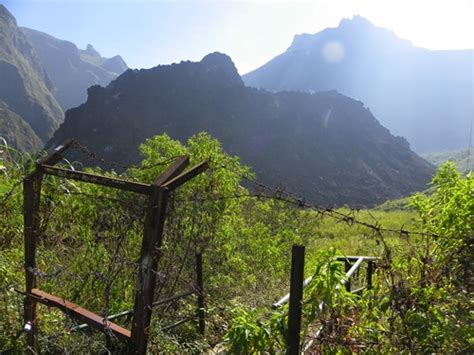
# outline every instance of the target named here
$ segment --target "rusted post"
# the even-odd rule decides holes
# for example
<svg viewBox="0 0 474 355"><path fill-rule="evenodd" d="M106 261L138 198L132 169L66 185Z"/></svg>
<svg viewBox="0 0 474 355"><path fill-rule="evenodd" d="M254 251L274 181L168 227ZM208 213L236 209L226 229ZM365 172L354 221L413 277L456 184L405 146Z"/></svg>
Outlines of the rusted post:
<svg viewBox="0 0 474 355"><path fill-rule="evenodd" d="M372 284L373 266L374 266L373 261L368 260L367 271L367 288L368 290L372 289Z"/></svg>
<svg viewBox="0 0 474 355"><path fill-rule="evenodd" d="M347 259L344 261L345 265L345 273L347 273L351 268L351 264ZM345 284L346 289L349 293L351 290L351 283L350 276L347 280L347 282Z"/></svg>
<svg viewBox="0 0 474 355"><path fill-rule="evenodd" d="M145 220L144 238L143 239L135 296L134 308L129 352L136 354L146 354L153 302L156 283L156 272L162 240L162 236L165 220L165 214L168 196L168 191L160 186L154 186L152 195L150 196Z"/></svg>
<svg viewBox="0 0 474 355"><path fill-rule="evenodd" d="M188 157L181 157L174 162L165 172L160 175L152 186L152 192L149 200L145 222L144 235L142 246L136 287L131 334L131 338L129 344L129 353L145 355L148 341L149 331L156 284L156 280L157 268L161 250L163 230L164 230L166 207L169 193L202 172L208 168L207 162L203 162L193 167L186 172L182 172L189 163Z"/></svg>
<svg viewBox="0 0 474 355"><path fill-rule="evenodd" d="M287 355L294 355L299 354L300 348L300 334L301 326L302 304L304 272L305 247L294 245L292 248L291 275L290 284L289 312L288 319L288 342Z"/></svg>
<svg viewBox="0 0 474 355"><path fill-rule="evenodd" d="M196 255L196 273L197 289L198 295L197 299L198 303L198 312L199 330L202 336L205 334L205 311L204 294L203 277L202 256L201 252Z"/></svg>
<svg viewBox="0 0 474 355"><path fill-rule="evenodd" d="M35 273L36 265L36 244L38 237L40 222L39 214L42 174L38 168L35 172L27 176L23 181L24 215L24 247L26 292L30 294L32 289L36 287L36 277ZM37 327L36 307L37 301L31 297L26 297L24 304L24 311L25 331L27 331L27 337L28 353L38 353L38 348L36 339Z"/></svg>

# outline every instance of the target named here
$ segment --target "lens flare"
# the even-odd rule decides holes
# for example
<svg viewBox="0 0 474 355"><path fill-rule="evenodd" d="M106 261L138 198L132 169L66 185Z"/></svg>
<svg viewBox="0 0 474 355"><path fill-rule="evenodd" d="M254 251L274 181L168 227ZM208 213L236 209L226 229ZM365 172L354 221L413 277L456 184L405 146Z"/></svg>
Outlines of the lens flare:
<svg viewBox="0 0 474 355"><path fill-rule="evenodd" d="M328 41L324 46L322 50L322 55L326 62L331 63L329 64L334 64L339 62L344 58L345 54L344 46L339 42L337 41Z"/></svg>

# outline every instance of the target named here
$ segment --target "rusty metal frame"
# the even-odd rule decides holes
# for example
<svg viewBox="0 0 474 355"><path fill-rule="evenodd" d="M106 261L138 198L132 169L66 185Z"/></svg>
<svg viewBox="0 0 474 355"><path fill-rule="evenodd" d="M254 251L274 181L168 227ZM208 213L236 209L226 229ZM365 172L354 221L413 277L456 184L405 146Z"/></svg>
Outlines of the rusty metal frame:
<svg viewBox="0 0 474 355"><path fill-rule="evenodd" d="M209 166L205 161L184 172L189 163L189 158L185 156L180 157L173 163L157 178L153 184L146 184L123 180L85 172L60 168L53 166L62 160L62 153L72 146L73 141L69 140L58 146L46 157L36 162L36 169L23 180L24 210L25 282L26 290L26 296L24 306L25 329L28 330L27 341L29 353L38 353L37 334L37 302L59 308L70 316L90 326L106 333L112 331L118 338L127 343L129 353L138 354L145 354L148 342L149 329L155 292L157 267L161 252L162 239L166 216L166 209L169 193L206 170ZM52 175L147 195L148 200L136 286L131 331L123 328L96 314L78 306L73 303L45 292L38 289L35 271L36 267L36 244L39 237L40 218L39 213L42 181L45 175ZM204 332L204 321L202 287L202 264L197 271L201 273L198 277L198 302L200 331Z"/></svg>

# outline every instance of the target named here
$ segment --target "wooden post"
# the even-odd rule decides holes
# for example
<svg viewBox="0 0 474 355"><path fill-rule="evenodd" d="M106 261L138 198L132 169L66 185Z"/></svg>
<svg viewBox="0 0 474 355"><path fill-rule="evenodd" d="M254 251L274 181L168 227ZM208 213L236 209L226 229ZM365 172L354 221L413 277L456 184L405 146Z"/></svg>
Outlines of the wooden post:
<svg viewBox="0 0 474 355"><path fill-rule="evenodd" d="M373 261L368 260L367 271L367 288L368 290L372 289L372 284L373 266L374 266Z"/></svg>
<svg viewBox="0 0 474 355"><path fill-rule="evenodd" d="M37 170L28 176L23 180L24 216L24 243L25 273L26 291L28 295L31 291L35 287L37 282L35 273L36 265L36 244L38 237L40 225L39 213L42 175L41 171ZM35 299L31 297L26 297L24 304L24 312L25 330L27 330L27 337L28 353L38 353L37 338L36 340L37 326L36 308L37 303Z"/></svg>
<svg viewBox="0 0 474 355"><path fill-rule="evenodd" d="M344 261L345 265L345 272L347 273L351 268L351 264L347 259ZM351 290L351 283L350 276L347 280L347 282L345 284L346 289L349 293Z"/></svg>
<svg viewBox="0 0 474 355"><path fill-rule="evenodd" d="M145 226L135 295L134 309L131 333L130 348L130 352L136 354L146 354L150 324L156 284L156 274L163 233L168 195L168 191L160 186L154 186L152 195L150 196L145 220Z"/></svg>
<svg viewBox="0 0 474 355"><path fill-rule="evenodd" d="M202 336L205 334L205 312L204 293L203 278L202 257L202 253L198 253L196 256L196 272L198 295L197 299L198 303L198 312L199 330Z"/></svg>
<svg viewBox="0 0 474 355"><path fill-rule="evenodd" d="M305 247L294 245L292 249L291 274L290 285L289 314L288 319L288 344L287 355L295 355L299 353L300 349L300 336L301 324L302 304L304 272Z"/></svg>

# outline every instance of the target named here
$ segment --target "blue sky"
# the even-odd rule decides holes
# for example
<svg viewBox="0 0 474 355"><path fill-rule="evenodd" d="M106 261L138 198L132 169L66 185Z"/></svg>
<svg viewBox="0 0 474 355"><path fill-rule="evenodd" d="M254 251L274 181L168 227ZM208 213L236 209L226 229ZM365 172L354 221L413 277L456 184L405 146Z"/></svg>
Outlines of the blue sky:
<svg viewBox="0 0 474 355"><path fill-rule="evenodd" d="M70 40L83 49L89 42L103 55L109 57L120 53L131 68L147 68L160 64L167 64L184 60L199 60L208 53L215 51L223 52L231 56L241 75L256 68L285 50L290 44L294 35L302 33L315 33L327 27L336 27L340 19L358 14L366 17L376 25L392 29L400 36L410 40L416 45L431 49L453 49L474 48L474 0L352 0L274 1L261 0L249 1L212 1L108 0L0 0L17 19L19 25L46 32L58 38Z"/></svg>

